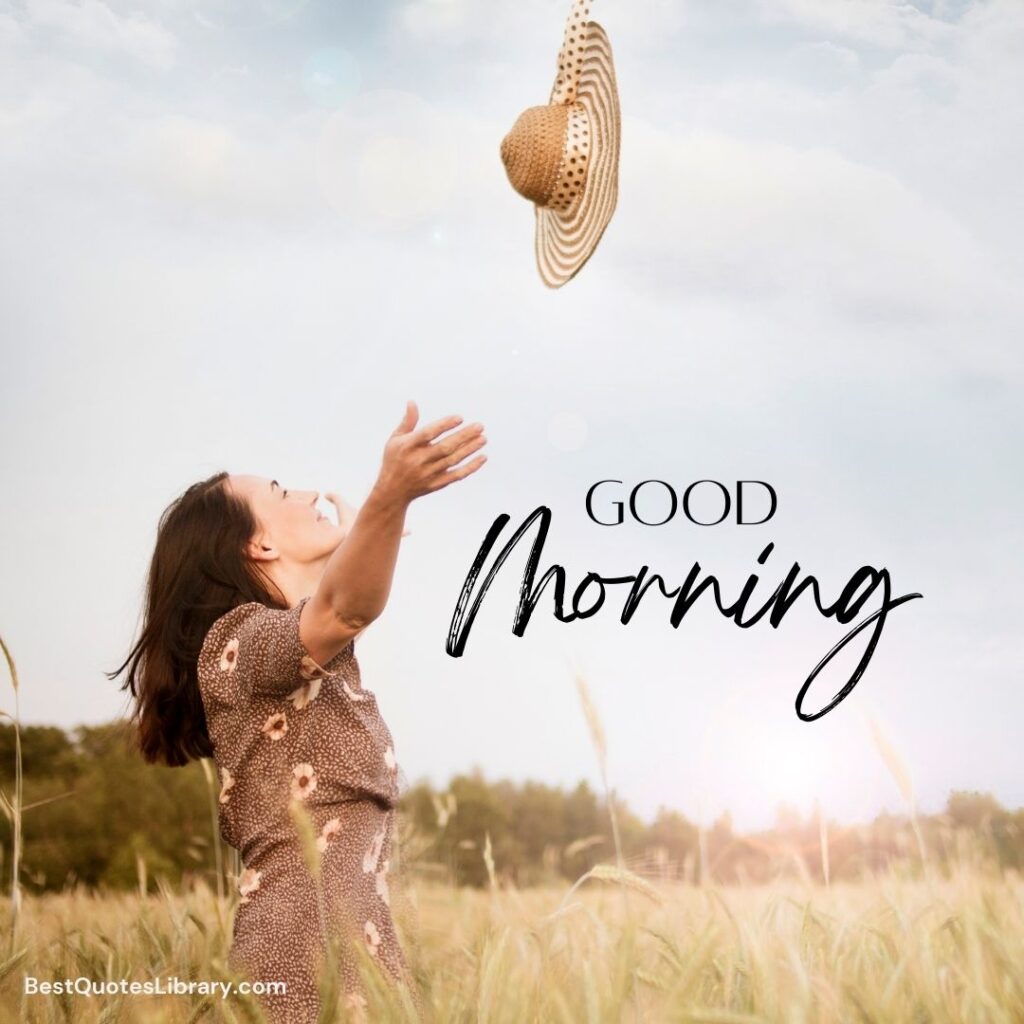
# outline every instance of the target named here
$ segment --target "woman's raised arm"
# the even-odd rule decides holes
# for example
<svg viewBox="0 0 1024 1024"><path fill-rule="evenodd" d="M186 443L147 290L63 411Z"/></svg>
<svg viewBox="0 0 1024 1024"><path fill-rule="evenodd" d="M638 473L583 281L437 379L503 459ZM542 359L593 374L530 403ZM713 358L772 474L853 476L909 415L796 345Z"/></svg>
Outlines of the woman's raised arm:
<svg viewBox="0 0 1024 1024"><path fill-rule="evenodd" d="M487 459L482 453L463 465L459 464L486 443L482 424L476 423L454 430L463 420L458 416L447 416L416 430L418 411L415 403L409 400L401 423L387 440L378 479L357 514L349 532L330 557L318 589L304 607L299 622L300 638L310 655L323 666L359 632L382 613L388 599L408 505L416 498L443 488L474 473Z"/></svg>

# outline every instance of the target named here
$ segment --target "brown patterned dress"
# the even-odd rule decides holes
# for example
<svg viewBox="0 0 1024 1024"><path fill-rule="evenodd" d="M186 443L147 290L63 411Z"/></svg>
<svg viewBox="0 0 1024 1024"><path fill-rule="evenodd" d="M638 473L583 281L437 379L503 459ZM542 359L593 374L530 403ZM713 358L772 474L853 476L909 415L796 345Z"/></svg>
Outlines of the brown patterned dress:
<svg viewBox="0 0 1024 1024"><path fill-rule="evenodd" d="M243 867L228 966L256 981L286 983L286 991L256 995L273 1024L310 1024L320 1009L317 979L327 933L342 937L340 969L348 1006L359 1007L365 1000L355 959L343 944L356 936L393 979L407 984L416 1007L423 1008L397 937L391 913L388 880L400 774L390 732L379 711L375 694L363 688L352 641L323 667L310 656L299 638L299 616L308 596L292 608L278 611L255 601L238 606L216 620L205 637L198 661L198 682L220 779L219 824L223 840L239 851ZM320 891L311 875L288 804L299 801L315 829L320 860Z"/></svg>

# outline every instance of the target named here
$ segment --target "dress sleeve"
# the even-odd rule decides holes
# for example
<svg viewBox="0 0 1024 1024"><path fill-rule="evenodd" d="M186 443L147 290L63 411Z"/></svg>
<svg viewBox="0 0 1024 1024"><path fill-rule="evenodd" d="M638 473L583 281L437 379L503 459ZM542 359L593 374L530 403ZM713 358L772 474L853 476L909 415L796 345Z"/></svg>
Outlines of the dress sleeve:
<svg viewBox="0 0 1024 1024"><path fill-rule="evenodd" d="M210 629L200 656L200 663L206 674L240 694L251 693L285 696L311 680L330 676L349 645L324 666L313 659L302 643L299 632L299 619L308 596L291 609L274 609L255 601L238 606L219 618Z"/></svg>

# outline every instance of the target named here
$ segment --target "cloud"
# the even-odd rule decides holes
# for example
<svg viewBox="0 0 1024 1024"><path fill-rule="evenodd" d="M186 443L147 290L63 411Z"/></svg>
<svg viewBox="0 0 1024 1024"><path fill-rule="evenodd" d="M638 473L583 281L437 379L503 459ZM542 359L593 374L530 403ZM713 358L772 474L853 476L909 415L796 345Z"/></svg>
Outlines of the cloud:
<svg viewBox="0 0 1024 1024"><path fill-rule="evenodd" d="M900 0L758 0L762 19L771 22L792 22L810 30L886 49L924 49L950 38L955 34L955 27L946 21L930 15L914 4Z"/></svg>
<svg viewBox="0 0 1024 1024"><path fill-rule="evenodd" d="M48 30L75 47L92 52L121 54L156 70L167 70L175 65L177 42L175 36L155 21L138 14L119 14L100 0L27 0L25 11L28 23L35 28Z"/></svg>
<svg viewBox="0 0 1024 1024"><path fill-rule="evenodd" d="M242 165L242 145L237 135L226 126L183 115L169 115L149 124L140 139L137 170L157 187L166 188L179 199L224 199L234 185L239 185L238 173Z"/></svg>
<svg viewBox="0 0 1024 1024"><path fill-rule="evenodd" d="M129 123L107 157L115 189L126 185L149 202L157 219L178 218L182 212L199 213L209 221L245 222L278 226L312 222L325 207L315 188L315 156L313 127L302 117L276 121L272 128L264 124L248 125L244 131L237 124L185 114L167 113Z"/></svg>
<svg viewBox="0 0 1024 1024"><path fill-rule="evenodd" d="M418 225L438 215L454 198L457 175L458 138L453 120L413 93L390 89L366 91L336 111L326 122L320 136L317 153L317 175L323 195L337 213L366 227L388 230Z"/></svg>
<svg viewBox="0 0 1024 1024"><path fill-rule="evenodd" d="M12 48L22 43L23 33L19 22L11 13L4 11L0 11L0 46Z"/></svg>
<svg viewBox="0 0 1024 1024"><path fill-rule="evenodd" d="M803 75L820 90L842 87L856 80L863 72L862 60L856 50L836 44L828 40L816 40L795 45L786 55L787 65L796 72Z"/></svg>
<svg viewBox="0 0 1024 1024"><path fill-rule="evenodd" d="M934 323L947 318L1015 307L1010 272L989 237L1010 237L995 196L1010 183L1022 137L1010 127L1010 100L995 102L1012 72L1004 41L1024 19L1006 4L961 16L949 53L898 53L886 67L868 71L855 49L829 41L783 42L773 73L748 69L723 77L678 77L664 94L640 77L638 50L622 40L624 136L620 205L597 263L618 267L641 293L749 301L775 297L825 308L850 322ZM506 184L496 148L517 110L476 101L492 87L446 97L431 86L447 62L433 60L420 95L382 90L363 92L333 113L253 106L252 90L222 93L216 103L179 110L159 92L134 92L108 72L49 54L36 40L16 48L20 63L1 77L12 85L0 121L19 141L5 159L32 185L44 170L48 187L69 195L77 184L97 201L101 188L122 217L126 198L145 201L170 224L185 212L229 220L317 226L373 235L397 227L423 227L461 240L450 258L470 262L482 251L497 262L520 248L529 210ZM507 32L546 35L565 5L533 0L486 13L464 0L414 0L395 9L401 33L456 30L486 48ZM77 40L123 38L108 25L151 24L95 1L30 0L34 26L62 24ZM869 18L917 21L898 5L870 2L853 18L862 29ZM835 5L804 6L788 0L789 16L841 21ZM478 72L486 59L473 49L456 54L457 66ZM20 25L0 22L0 39L18 40ZM674 5L668 24L682 23L691 6ZM829 70L828 89L813 76L816 63ZM651 59L652 74L665 75L665 63ZM799 85L790 79L794 58L802 73ZM656 21L653 0L644 16Z"/></svg>
<svg viewBox="0 0 1024 1024"><path fill-rule="evenodd" d="M825 303L857 319L938 320L982 309L994 300L1006 306L1015 292L986 251L963 225L886 170L862 164L827 148L795 146L704 132L676 136L633 117L625 119L620 219L609 232L608 247L625 273L668 289L766 297L783 293Z"/></svg>
<svg viewBox="0 0 1024 1024"><path fill-rule="evenodd" d="M468 44L487 49L496 46L526 53L536 47L547 47L553 64L562 41L562 32L570 7L569 0L521 0L507 4L484 4L471 0L408 0L395 7L392 16L393 30L421 41L428 40L461 48ZM594 3L591 15L612 33L615 39L641 45L657 45L686 28L692 17L691 4L664 0L631 0L626 17L611 5Z"/></svg>

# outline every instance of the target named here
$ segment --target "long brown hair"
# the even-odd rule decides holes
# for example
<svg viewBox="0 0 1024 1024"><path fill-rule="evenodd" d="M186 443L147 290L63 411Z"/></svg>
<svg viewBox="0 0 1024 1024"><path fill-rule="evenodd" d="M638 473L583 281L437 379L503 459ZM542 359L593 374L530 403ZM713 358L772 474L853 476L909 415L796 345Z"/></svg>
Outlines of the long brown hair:
<svg viewBox="0 0 1024 1024"><path fill-rule="evenodd" d="M197 678L197 660L208 629L222 615L241 604L255 600L274 608L288 608L285 598L257 564L246 555L245 547L259 526L249 503L227 487L227 472L219 472L188 488L162 512L148 576L145 618L139 638L124 663L107 677L113 679L127 668L127 676L120 689L129 690L136 701L131 720L137 748L147 762L181 766L196 758L213 755Z"/></svg>

